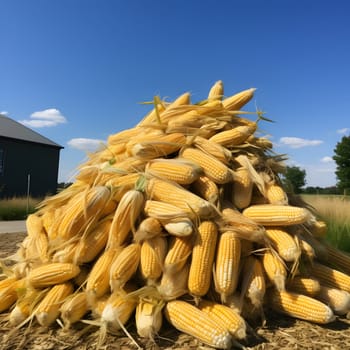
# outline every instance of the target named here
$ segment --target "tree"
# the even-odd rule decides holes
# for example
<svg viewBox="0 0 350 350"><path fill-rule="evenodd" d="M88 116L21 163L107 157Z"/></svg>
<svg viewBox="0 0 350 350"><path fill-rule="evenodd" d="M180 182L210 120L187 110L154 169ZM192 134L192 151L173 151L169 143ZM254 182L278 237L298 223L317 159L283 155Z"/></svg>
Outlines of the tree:
<svg viewBox="0 0 350 350"><path fill-rule="evenodd" d="M282 179L283 184L287 191L290 192L298 193L302 192L302 187L306 185L306 171L296 166L287 166L284 175Z"/></svg>
<svg viewBox="0 0 350 350"><path fill-rule="evenodd" d="M334 152L335 154L333 158L337 165L335 173L337 177L337 187L342 191L350 189L350 136L343 136L340 142L337 143Z"/></svg>

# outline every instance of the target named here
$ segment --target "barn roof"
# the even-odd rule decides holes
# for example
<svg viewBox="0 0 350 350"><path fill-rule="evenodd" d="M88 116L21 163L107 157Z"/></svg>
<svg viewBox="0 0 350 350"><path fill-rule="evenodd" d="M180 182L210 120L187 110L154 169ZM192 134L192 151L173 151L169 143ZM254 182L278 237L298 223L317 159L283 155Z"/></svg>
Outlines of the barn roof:
<svg viewBox="0 0 350 350"><path fill-rule="evenodd" d="M12 119L0 114L0 137L4 137L19 140L47 145L59 148L63 148L62 146L56 143L34 131L20 123Z"/></svg>

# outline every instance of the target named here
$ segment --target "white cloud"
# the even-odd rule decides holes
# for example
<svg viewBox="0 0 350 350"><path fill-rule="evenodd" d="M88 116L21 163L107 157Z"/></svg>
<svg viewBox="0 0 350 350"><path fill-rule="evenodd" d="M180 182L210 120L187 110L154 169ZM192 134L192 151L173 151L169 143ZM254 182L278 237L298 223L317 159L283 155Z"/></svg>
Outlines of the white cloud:
<svg viewBox="0 0 350 350"><path fill-rule="evenodd" d="M343 129L339 129L338 128L337 133L341 134L345 134L349 132L350 130L350 128L341 128Z"/></svg>
<svg viewBox="0 0 350 350"><path fill-rule="evenodd" d="M21 123L29 127L39 128L44 127L51 127L59 125L57 124L62 124L67 122L66 118L64 117L58 109L52 108L44 110L40 111L36 111L30 115L30 120L24 120L18 121Z"/></svg>
<svg viewBox="0 0 350 350"><path fill-rule="evenodd" d="M82 138L73 138L66 143L71 147L79 150L91 152L95 151L99 148L102 147L105 142L101 140L96 139Z"/></svg>
<svg viewBox="0 0 350 350"><path fill-rule="evenodd" d="M332 157L326 156L322 158L321 161L321 162L326 163L330 163L334 161Z"/></svg>
<svg viewBox="0 0 350 350"><path fill-rule="evenodd" d="M310 146L317 146L323 143L323 141L321 140L312 140L304 139L296 137L281 137L279 141L281 145L282 144L288 146L295 149Z"/></svg>
<svg viewBox="0 0 350 350"><path fill-rule="evenodd" d="M5 111L0 111L0 114L5 116L9 116L9 112Z"/></svg>

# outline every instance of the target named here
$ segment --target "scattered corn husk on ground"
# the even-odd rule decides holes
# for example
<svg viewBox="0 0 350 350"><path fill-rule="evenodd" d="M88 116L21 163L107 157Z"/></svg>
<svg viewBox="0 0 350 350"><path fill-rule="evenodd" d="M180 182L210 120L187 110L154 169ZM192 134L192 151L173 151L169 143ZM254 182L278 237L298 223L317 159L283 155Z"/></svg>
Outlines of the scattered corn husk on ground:
<svg viewBox="0 0 350 350"><path fill-rule="evenodd" d="M241 110L253 97L255 89L248 89L226 98L223 84L220 80L210 88L208 95L203 101L192 103L190 94L186 93L169 103L154 97L153 109L134 127L110 135L105 148L90 155L85 163L79 166L75 182L63 191L44 200L36 212L27 218L27 236L20 245L16 254L5 261L0 286L0 312L8 313L10 327L21 327L30 321L47 328L56 321L66 328L73 328L78 321L101 328L99 343L102 347L106 332L128 332L127 327L133 324L136 334L156 342L165 327L172 327L195 337L202 343L218 348L244 343L251 324L264 324L266 309L271 308L283 314L321 324L325 324L350 311L350 256L324 243L323 239L327 228L312 210L285 192L280 181L284 157L274 153L271 142L260 134L259 124L268 121L260 111L252 112Z"/></svg>

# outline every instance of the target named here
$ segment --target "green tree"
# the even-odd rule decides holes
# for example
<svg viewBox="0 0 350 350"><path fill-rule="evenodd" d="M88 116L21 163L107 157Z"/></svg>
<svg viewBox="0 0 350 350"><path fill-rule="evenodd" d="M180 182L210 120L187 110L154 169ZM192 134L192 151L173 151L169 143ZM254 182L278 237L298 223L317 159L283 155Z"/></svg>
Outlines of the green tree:
<svg viewBox="0 0 350 350"><path fill-rule="evenodd" d="M334 152L335 154L333 158L337 165L335 173L337 178L337 187L342 191L350 189L350 136L343 136L340 142L337 143Z"/></svg>
<svg viewBox="0 0 350 350"><path fill-rule="evenodd" d="M283 184L285 188L288 192L298 193L302 192L302 186L303 188L306 184L306 171L296 166L287 166L284 175L282 179Z"/></svg>

